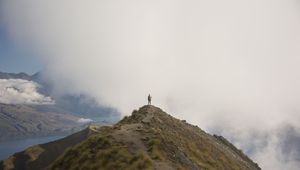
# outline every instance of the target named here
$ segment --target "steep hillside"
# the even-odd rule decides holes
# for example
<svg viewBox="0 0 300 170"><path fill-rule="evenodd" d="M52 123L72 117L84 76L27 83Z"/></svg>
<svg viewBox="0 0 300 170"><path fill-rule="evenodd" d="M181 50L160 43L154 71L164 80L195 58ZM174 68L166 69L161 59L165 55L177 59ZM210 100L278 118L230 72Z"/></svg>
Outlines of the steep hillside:
<svg viewBox="0 0 300 170"><path fill-rule="evenodd" d="M82 126L83 124L78 123L79 117L73 115L59 110L42 110L38 108L34 105L20 105L0 104L0 141L24 138L24 137L41 136L55 134L62 134L69 133L76 130Z"/></svg>
<svg viewBox="0 0 300 170"><path fill-rule="evenodd" d="M35 170L43 169L46 167L61 155L66 149L75 145L85 140L91 135L95 132L89 128L87 128L87 129L69 136L65 138L58 140L54 142L50 142L45 144L37 145L29 148L24 151L14 154L4 161L0 163L0 169L13 169L32 170L37 169Z"/></svg>
<svg viewBox="0 0 300 170"><path fill-rule="evenodd" d="M126 117L114 126L94 126L64 139L53 142L43 145L38 145L16 154L0 164L0 169L28 169L32 170L39 169L59 170L66 169L90 170L105 169L109 170L114 169L151 169L168 170L175 169L216 170L260 170L259 166L224 138L220 136L212 136L206 133L196 126L190 125L185 121L179 120L169 115L157 107L151 106L145 106L136 111L134 111L130 117Z"/></svg>
<svg viewBox="0 0 300 170"><path fill-rule="evenodd" d="M222 137L215 137L206 133L199 128L177 119L167 114L160 109L153 106L143 106L139 111L134 111L130 117L126 117L116 125L110 128L102 128L100 134L92 136L77 146L69 150L60 158L53 163L49 168L54 170L65 169L160 169L164 170L171 169L192 169L245 170L257 170L261 168L239 150Z"/></svg>

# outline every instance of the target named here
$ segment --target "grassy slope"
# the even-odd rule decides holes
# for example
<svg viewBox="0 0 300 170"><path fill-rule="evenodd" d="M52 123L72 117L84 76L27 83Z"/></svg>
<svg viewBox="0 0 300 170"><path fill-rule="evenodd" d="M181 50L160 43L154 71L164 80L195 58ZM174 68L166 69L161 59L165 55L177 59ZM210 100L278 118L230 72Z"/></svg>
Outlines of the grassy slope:
<svg viewBox="0 0 300 170"><path fill-rule="evenodd" d="M62 169L132 169L193 169L244 170L253 170L260 169L257 164L253 163L249 158L227 141L220 138L209 135L197 127L180 120L174 118L164 112L160 109L153 106L144 106L138 111L134 111L131 117L126 117L113 127L109 127L101 128L100 133L92 136L87 140L76 146L70 149L61 157L52 164L48 169L53 169L57 170Z"/></svg>
<svg viewBox="0 0 300 170"><path fill-rule="evenodd" d="M44 144L32 146L24 151L15 154L2 162L0 162L0 169L9 169L36 170L40 170L45 168L54 161L66 150L70 147L74 146L79 143L85 140L90 136L91 136L96 132L94 132L88 128L84 130L74 134L62 139Z"/></svg>

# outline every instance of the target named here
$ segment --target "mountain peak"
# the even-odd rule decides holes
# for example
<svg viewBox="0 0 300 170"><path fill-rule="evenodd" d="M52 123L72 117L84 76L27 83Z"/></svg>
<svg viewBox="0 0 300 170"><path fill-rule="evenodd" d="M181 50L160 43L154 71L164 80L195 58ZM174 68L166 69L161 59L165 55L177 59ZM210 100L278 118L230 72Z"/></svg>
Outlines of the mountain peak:
<svg viewBox="0 0 300 170"><path fill-rule="evenodd" d="M164 112L164 111L159 108L152 105L145 105L138 110L134 110L131 115L132 116L125 116L124 119L119 122L119 124L126 123L150 123L151 120L162 116L166 116L168 114Z"/></svg>
<svg viewBox="0 0 300 170"><path fill-rule="evenodd" d="M65 169L150 169L166 170L179 169L208 170L220 169L241 170L260 170L259 166L223 137L209 134L200 129L199 127L189 124L185 121L177 119L168 114L161 109L151 105L146 105L132 112L131 116L124 117L121 121L113 126L99 126L93 125L82 131L60 140L43 145L38 145L30 148L0 163L0 169L12 169L9 167L15 167L15 169ZM31 152L36 148L42 148L44 149L42 154L35 154L35 159L24 160L23 157L32 157ZM20 165L25 165L21 168L18 168ZM48 160L43 162L41 163L42 160Z"/></svg>
<svg viewBox="0 0 300 170"><path fill-rule="evenodd" d="M0 79L21 79L28 80L32 80L32 77L29 75L23 72L17 73L12 73L0 72Z"/></svg>
<svg viewBox="0 0 300 170"><path fill-rule="evenodd" d="M97 128L98 134L92 136L84 142L68 151L53 164L50 169L71 169L75 167L82 169L234 169L257 170L261 169L255 163L230 143L224 138L208 134L196 126L191 125L182 120L176 119L159 108L151 105L142 106L139 110L134 110L130 116L126 117L118 123L112 127L107 127Z"/></svg>

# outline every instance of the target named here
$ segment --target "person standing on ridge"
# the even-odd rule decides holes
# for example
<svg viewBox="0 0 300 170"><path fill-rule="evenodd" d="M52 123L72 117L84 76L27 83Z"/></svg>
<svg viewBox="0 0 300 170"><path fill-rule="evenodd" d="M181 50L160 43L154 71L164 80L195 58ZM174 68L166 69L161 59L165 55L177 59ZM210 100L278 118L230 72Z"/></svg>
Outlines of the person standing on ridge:
<svg viewBox="0 0 300 170"><path fill-rule="evenodd" d="M149 93L148 98L148 105L151 105L151 100L152 98Z"/></svg>

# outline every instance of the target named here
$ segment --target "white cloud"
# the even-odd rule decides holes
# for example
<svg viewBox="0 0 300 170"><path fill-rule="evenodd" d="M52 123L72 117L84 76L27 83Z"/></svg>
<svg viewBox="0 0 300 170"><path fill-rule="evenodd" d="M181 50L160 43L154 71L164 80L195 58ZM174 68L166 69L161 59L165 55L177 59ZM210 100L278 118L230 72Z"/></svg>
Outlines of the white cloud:
<svg viewBox="0 0 300 170"><path fill-rule="evenodd" d="M78 123L88 123L93 122L93 120L88 118L80 118L79 120L78 118Z"/></svg>
<svg viewBox="0 0 300 170"><path fill-rule="evenodd" d="M33 0L22 1L12 0L3 0L0 6L2 24L9 30L11 37L18 43L38 53L46 64L47 76L55 82L56 93L83 93L91 95L98 99L99 103L118 108L124 115L130 113L132 109L146 104L146 97L148 93L152 94L154 104L177 116L196 124L205 129L214 129L218 127L228 130L227 136L237 136L236 143L242 143L246 137L259 132L268 134L273 133L273 129L285 123L299 128L300 114L300 71L299 67L300 59L300 6L297 0L217 0L213 1L195 0L117 0L113 1L52 0L45 1ZM265 169L278 169L287 165L270 167L265 160L258 156L257 162ZM240 146L245 147L251 144L252 140L248 140L249 144ZM275 154L268 154L273 157L277 161ZM261 140L265 136L258 135Z"/></svg>
<svg viewBox="0 0 300 170"><path fill-rule="evenodd" d="M54 101L49 97L47 97L41 94L37 91L38 85L35 83L31 81L24 80L18 79L0 79L0 103L11 104L54 104Z"/></svg>

